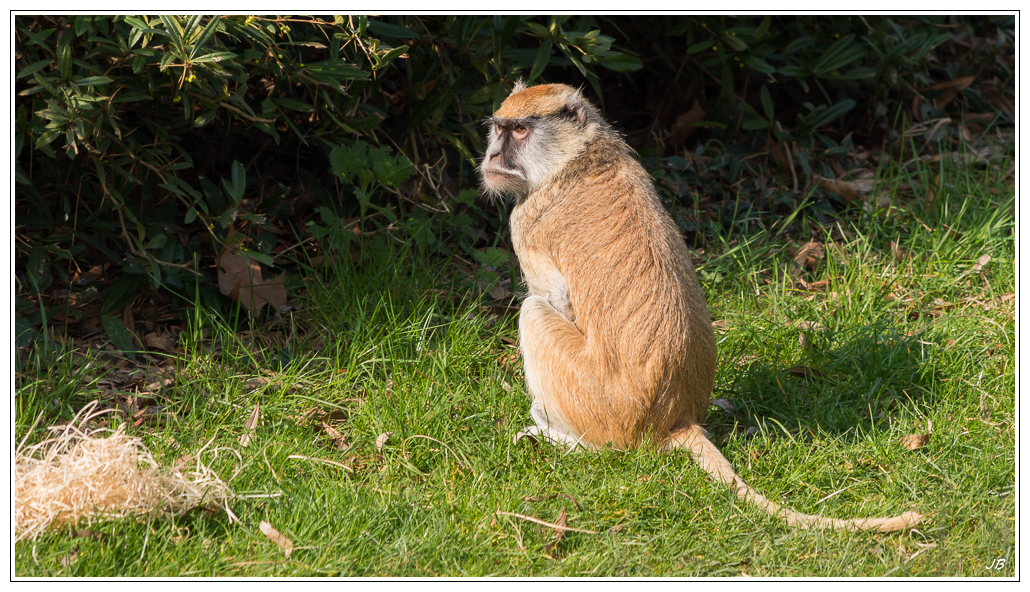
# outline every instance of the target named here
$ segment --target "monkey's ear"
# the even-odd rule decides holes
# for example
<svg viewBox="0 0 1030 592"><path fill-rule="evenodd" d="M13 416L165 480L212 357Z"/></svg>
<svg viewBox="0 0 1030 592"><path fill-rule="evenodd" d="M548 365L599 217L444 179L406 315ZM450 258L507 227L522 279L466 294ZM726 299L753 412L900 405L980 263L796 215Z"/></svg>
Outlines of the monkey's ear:
<svg viewBox="0 0 1030 592"><path fill-rule="evenodd" d="M567 114L574 118L578 125L583 128L586 125L588 117L588 111L590 108L589 102L582 96L582 89L577 89L568 96L563 109Z"/></svg>
<svg viewBox="0 0 1030 592"><path fill-rule="evenodd" d="M516 81L516 82L510 94L515 94L524 90L528 87L527 86L521 77Z"/></svg>

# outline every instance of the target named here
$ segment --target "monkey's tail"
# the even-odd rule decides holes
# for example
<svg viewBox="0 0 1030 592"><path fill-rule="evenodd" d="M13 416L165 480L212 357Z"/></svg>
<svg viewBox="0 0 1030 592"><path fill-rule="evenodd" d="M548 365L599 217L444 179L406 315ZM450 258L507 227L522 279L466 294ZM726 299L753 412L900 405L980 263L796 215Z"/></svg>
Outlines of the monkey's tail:
<svg viewBox="0 0 1030 592"><path fill-rule="evenodd" d="M790 508L777 505L750 487L738 476L730 463L705 435L700 426L695 424L685 428L675 430L668 443L669 448L683 448L689 450L693 457L706 472L715 479L733 487L740 500L755 504L770 514L786 521L789 525L804 528L826 528L867 530L885 532L902 530L916 526L924 516L915 512L906 512L898 516L892 517L852 519L837 519L799 513Z"/></svg>

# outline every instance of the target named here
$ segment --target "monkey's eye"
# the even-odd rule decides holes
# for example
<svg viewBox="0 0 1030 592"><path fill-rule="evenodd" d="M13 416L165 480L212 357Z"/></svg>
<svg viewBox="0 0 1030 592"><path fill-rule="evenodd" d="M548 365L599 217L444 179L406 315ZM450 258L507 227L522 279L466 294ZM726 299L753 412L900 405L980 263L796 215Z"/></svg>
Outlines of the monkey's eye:
<svg viewBox="0 0 1030 592"><path fill-rule="evenodd" d="M516 124L512 126L512 134L515 139L520 140L524 139L528 134L528 128L521 124Z"/></svg>

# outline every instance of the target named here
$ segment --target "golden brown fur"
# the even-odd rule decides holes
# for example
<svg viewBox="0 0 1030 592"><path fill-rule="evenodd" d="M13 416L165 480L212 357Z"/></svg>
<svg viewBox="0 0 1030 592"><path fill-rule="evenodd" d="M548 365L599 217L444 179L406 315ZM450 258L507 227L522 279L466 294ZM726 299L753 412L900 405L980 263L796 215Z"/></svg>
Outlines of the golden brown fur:
<svg viewBox="0 0 1030 592"><path fill-rule="evenodd" d="M519 325L528 389L533 398L531 413L536 422L526 433L574 446L632 448L651 440L668 448L687 448L710 475L734 487L739 496L796 525L893 530L913 525L922 517L912 512L895 518L844 521L804 515L773 504L744 484L700 429L712 390L716 360L716 346L708 311L685 244L658 198L649 175L634 158L628 146L576 89L563 85L524 87L520 82L491 120L491 136L482 169L485 190L492 194L513 194L517 201L511 216L511 235L529 293L522 306Z"/></svg>

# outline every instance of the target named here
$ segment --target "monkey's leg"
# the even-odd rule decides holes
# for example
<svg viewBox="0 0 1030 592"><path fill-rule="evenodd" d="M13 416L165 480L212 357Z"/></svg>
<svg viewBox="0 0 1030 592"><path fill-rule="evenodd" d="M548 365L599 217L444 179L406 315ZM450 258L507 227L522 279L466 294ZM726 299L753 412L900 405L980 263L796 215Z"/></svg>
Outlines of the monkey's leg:
<svg viewBox="0 0 1030 592"><path fill-rule="evenodd" d="M519 323L520 342L523 355L527 387L533 398L531 414L536 423L516 436L516 440L522 435L540 436L554 443L575 447L581 436L568 424L568 420L558 415L557 399L563 396L562 388L573 382L568 374L570 365L574 364L585 347L585 340L579 330L541 296L531 296L526 298L521 307Z"/></svg>

